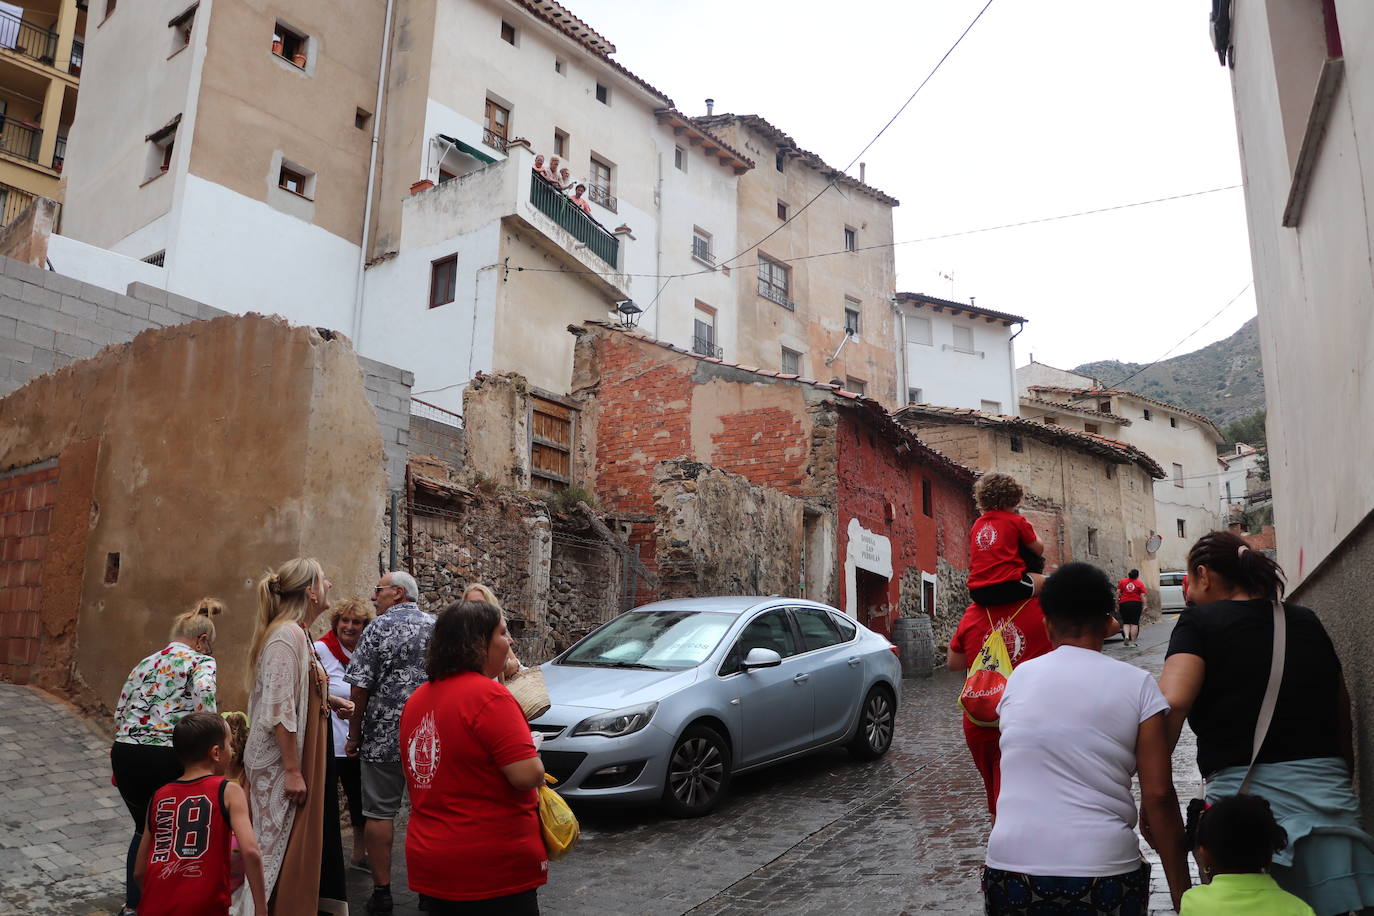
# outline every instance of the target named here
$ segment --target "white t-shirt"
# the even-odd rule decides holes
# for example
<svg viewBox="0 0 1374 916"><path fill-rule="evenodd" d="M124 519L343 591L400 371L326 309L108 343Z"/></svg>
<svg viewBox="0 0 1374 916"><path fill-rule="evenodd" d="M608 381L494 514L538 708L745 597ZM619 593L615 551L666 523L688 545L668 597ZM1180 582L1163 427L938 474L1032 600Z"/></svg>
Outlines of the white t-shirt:
<svg viewBox="0 0 1374 916"><path fill-rule="evenodd" d="M316 641L313 647L316 655L329 678L329 694L347 699L351 697L351 685L346 682L344 676L347 667L337 659L322 641ZM343 719L331 710L330 719L333 732L333 749L336 757L344 757L349 724L348 720Z"/></svg>
<svg viewBox="0 0 1374 916"><path fill-rule="evenodd" d="M1138 817L1131 792L1139 724L1169 707L1150 673L1094 651L1068 645L1015 667L998 708L1000 719L1001 778L996 821L988 842L987 865L998 869L1039 876L1096 877L1122 874L1136 869L1142 857L1134 828Z"/></svg>

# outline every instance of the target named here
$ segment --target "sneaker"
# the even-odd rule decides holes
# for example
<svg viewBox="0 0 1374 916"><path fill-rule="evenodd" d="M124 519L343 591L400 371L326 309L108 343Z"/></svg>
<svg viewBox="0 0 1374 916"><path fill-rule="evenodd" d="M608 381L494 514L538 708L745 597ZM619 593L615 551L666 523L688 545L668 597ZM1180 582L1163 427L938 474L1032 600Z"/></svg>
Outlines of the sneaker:
<svg viewBox="0 0 1374 916"><path fill-rule="evenodd" d="M366 912L372 916L379 916L379 914L392 914L394 906L389 887L377 887L365 906Z"/></svg>

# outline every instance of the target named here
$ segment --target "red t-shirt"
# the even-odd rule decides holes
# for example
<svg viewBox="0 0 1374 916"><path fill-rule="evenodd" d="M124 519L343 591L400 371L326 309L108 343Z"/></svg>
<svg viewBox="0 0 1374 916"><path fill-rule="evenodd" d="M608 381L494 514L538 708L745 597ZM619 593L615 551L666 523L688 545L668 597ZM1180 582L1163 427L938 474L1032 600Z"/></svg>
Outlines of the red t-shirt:
<svg viewBox="0 0 1374 916"><path fill-rule="evenodd" d="M406 836L406 862L412 890L446 900L478 900L523 893L547 882L547 857L538 816L536 790L515 790L498 768L536 756L530 730L517 702L503 685L474 672L465 672L419 686L406 703L400 725L402 761L413 808Z"/></svg>
<svg viewBox="0 0 1374 916"><path fill-rule="evenodd" d="M144 916L209 916L228 913L231 902L230 877L230 844L232 833L224 797L227 779L216 776L205 776L193 780L170 782L154 792L148 808L149 859L138 910Z"/></svg>
<svg viewBox="0 0 1374 916"><path fill-rule="evenodd" d="M1024 662L1050 652L1052 648L1044 623L1044 617L1038 598L1032 598L1022 607L1021 601L985 608L977 604L969 604L949 644L950 649L964 655L967 665L972 665L993 627L1000 629L1014 668ZM970 722L966 716L961 716L966 731L981 733L990 730Z"/></svg>
<svg viewBox="0 0 1374 916"><path fill-rule="evenodd" d="M1026 567L1018 552L1020 545L1035 543L1037 536L1031 524L1021 515L1003 510L988 510L975 521L970 532L970 567L968 586L974 588L1019 580L1025 575Z"/></svg>
<svg viewBox="0 0 1374 916"><path fill-rule="evenodd" d="M1145 598L1145 586L1143 582L1126 576L1119 581L1118 588L1119 602L1143 602Z"/></svg>

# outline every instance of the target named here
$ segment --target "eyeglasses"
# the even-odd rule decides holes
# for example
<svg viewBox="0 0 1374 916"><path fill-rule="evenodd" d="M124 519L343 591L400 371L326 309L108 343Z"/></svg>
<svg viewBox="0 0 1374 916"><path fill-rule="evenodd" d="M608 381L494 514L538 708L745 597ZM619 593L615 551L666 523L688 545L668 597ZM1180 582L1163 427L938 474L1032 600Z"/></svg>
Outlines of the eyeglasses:
<svg viewBox="0 0 1374 916"><path fill-rule="evenodd" d="M374 593L379 592L388 588L399 588L402 586L396 585L379 585L374 587Z"/></svg>

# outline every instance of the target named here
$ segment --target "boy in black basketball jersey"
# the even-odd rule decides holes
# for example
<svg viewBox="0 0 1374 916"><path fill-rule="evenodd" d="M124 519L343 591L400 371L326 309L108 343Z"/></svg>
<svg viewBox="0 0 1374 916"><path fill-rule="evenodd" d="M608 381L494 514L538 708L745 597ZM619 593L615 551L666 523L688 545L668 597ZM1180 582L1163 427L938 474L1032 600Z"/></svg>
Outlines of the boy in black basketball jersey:
<svg viewBox="0 0 1374 916"><path fill-rule="evenodd" d="M140 916L221 916L230 910L230 839L237 838L257 916L268 916L261 854L250 823L247 798L242 788L222 776L231 755L229 727L220 716L205 711L185 715L174 728L171 741L185 768L182 778L158 788L151 799L134 876L143 889L138 909Z"/></svg>

